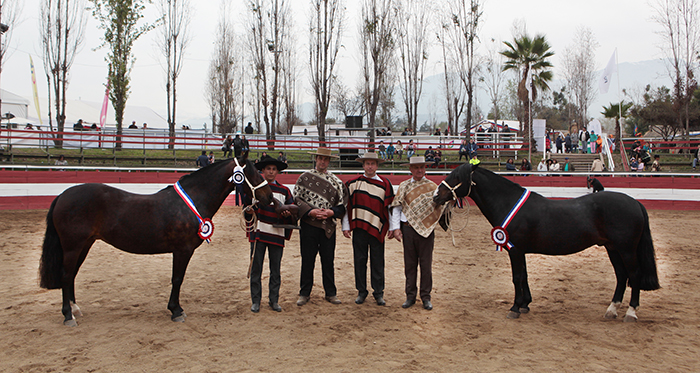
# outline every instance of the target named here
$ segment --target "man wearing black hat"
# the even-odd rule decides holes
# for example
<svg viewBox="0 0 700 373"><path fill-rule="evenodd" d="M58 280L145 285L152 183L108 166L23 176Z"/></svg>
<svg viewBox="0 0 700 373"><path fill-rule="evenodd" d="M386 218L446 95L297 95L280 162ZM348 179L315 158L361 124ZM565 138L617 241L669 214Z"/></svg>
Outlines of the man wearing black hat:
<svg viewBox="0 0 700 373"><path fill-rule="evenodd" d="M266 248L269 253L270 278L269 283L269 305L274 311L281 312L282 310L279 304L279 291L281 282L280 269L284 243L291 238L291 230L274 226L281 224L290 224L294 223L289 210L282 211L281 218L275 209L275 205L272 203L266 206L258 206L254 207L257 218L256 224L252 231L247 234L251 243L251 258L250 285L252 302L251 311L255 313L259 312L262 295L261 277ZM272 190L274 198L281 204L290 205L294 204L294 199L290 190L275 180L279 172L287 168L286 164L268 156L263 156L254 166L261 171L263 176Z"/></svg>

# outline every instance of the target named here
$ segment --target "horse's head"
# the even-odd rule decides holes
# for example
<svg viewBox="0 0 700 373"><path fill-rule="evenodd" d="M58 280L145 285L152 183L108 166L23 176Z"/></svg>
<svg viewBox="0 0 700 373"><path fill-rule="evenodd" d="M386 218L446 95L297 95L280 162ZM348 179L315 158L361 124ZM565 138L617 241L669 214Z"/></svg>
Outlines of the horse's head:
<svg viewBox="0 0 700 373"><path fill-rule="evenodd" d="M269 205L274 199L271 189L261 174L257 170L252 162L248 158L248 151L233 160L234 167L231 181L237 183L242 183L245 191L248 195L254 196L253 200L257 200L264 206ZM241 168L244 176L242 181L239 176L237 181L237 171L241 171Z"/></svg>
<svg viewBox="0 0 700 373"><path fill-rule="evenodd" d="M467 163L465 163L452 171L440 184L433 198L434 203L440 205L457 198L461 198L466 196L470 193L472 182L471 175L478 166Z"/></svg>

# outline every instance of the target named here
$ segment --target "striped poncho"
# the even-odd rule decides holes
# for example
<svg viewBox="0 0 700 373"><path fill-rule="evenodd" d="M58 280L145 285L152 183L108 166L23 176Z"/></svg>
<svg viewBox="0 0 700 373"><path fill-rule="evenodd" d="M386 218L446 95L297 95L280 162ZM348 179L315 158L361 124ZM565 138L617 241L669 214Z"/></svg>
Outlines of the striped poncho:
<svg viewBox="0 0 700 373"><path fill-rule="evenodd" d="M389 180L377 175L379 180L372 178L368 178L363 175L346 182L350 195L347 211L351 230L358 228L366 231L379 240L379 242L384 242L389 226L388 206L392 203L394 196L393 186Z"/></svg>

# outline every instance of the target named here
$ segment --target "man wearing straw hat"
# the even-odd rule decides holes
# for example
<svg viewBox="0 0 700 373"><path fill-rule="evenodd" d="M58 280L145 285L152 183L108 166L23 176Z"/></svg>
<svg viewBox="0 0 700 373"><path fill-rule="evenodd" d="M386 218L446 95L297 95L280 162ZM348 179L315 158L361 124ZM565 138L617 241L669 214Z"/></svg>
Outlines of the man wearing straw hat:
<svg viewBox="0 0 700 373"><path fill-rule="evenodd" d="M408 308L415 304L418 293L417 282L417 269L420 264L420 296L425 310L432 310L431 296L432 284L432 257L434 242L434 228L438 223L445 206L436 206L432 199L434 192L437 188L436 184L425 177L426 167L434 162L426 162L424 156L413 156L408 164L412 177L400 184L396 195L391 205L394 209L392 210L390 229L394 238L403 242L406 283L406 301L402 304L402 308Z"/></svg>
<svg viewBox="0 0 700 373"><path fill-rule="evenodd" d="M331 157L340 158L332 153L330 148L319 147L316 152L308 152L315 156L315 169L303 173L297 180L294 191L295 203L299 206L301 259L302 259L299 298L296 305L303 306L308 302L313 285L313 279L316 256L320 256L325 299L332 304L340 304L337 294L334 276L334 256L336 240L336 224L334 219L342 218L345 213L348 196L347 188L343 182L328 170Z"/></svg>
<svg viewBox="0 0 700 373"><path fill-rule="evenodd" d="M289 210L281 211L281 218L277 213L275 204L271 203L267 206L254 207L257 217L256 225L248 235L251 246L250 286L252 302L251 311L255 313L259 312L262 295L262 288L261 277L266 249L269 254L269 266L270 270L269 287L269 304L272 310L281 312L282 308L279 304L279 291L281 282L280 269L285 241L291 239L291 229L286 229L275 225L295 223ZM287 164L265 155L254 166L261 171L263 176L272 190L274 198L282 205L290 205L294 203L291 191L286 187L276 181L278 173L287 168ZM251 203L248 196L247 204Z"/></svg>
<svg viewBox="0 0 700 373"><path fill-rule="evenodd" d="M367 285L367 261L369 255L371 284L376 304L382 306L386 305L384 298L385 276L384 272L385 264L385 241L389 228L389 214L388 207L393 200L394 196L393 186L389 180L376 174L378 165L384 161L374 152L368 152L355 160L363 164L364 174L350 180L346 184L349 191L349 200L347 211L342 220L343 235L347 238L352 237L354 260L355 283L358 295L354 303L363 304L368 294Z"/></svg>

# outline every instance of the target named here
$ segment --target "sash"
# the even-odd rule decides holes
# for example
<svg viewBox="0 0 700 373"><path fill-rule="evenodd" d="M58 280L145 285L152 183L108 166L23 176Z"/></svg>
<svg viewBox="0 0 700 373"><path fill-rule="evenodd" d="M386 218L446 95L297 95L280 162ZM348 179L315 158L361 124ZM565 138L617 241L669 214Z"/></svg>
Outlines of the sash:
<svg viewBox="0 0 700 373"><path fill-rule="evenodd" d="M530 195L530 191L526 189L506 217L500 226L494 227L491 232L491 237L496 245L496 250L501 252L504 248L508 250L512 249L514 246L509 240L509 236L506 229L509 224L518 212Z"/></svg>
<svg viewBox="0 0 700 373"><path fill-rule="evenodd" d="M174 188L178 194L183 200L185 203L197 217L200 224L198 232L199 237L206 241L210 244L210 237L212 236L214 228L213 222L207 218L202 218L195 206L192 200L189 196L184 190L178 181L174 186Z"/></svg>

